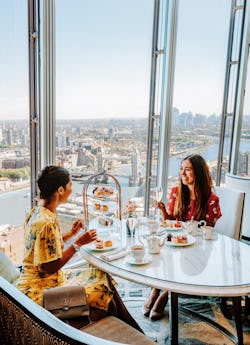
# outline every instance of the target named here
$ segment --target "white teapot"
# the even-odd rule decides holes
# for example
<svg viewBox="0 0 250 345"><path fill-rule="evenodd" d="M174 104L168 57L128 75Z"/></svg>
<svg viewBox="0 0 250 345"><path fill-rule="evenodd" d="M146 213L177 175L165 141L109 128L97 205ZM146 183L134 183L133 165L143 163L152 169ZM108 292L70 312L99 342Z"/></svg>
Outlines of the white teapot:
<svg viewBox="0 0 250 345"><path fill-rule="evenodd" d="M144 245L144 244L141 240L142 238L147 239L148 247L148 249L149 253L154 254L159 254L162 246L163 246L167 238L168 237L164 237L162 240L159 236L153 235L147 236L149 235L142 235L141 237L140 235L138 239L140 243Z"/></svg>

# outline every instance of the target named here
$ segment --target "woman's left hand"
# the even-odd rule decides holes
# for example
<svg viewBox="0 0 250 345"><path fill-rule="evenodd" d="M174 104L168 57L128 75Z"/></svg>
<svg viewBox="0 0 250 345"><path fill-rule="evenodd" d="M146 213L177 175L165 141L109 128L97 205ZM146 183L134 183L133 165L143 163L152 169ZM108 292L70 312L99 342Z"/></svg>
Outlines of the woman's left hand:
<svg viewBox="0 0 250 345"><path fill-rule="evenodd" d="M71 236L73 236L79 232L79 230L83 228L83 222L80 220L76 220L72 225L70 232Z"/></svg>
<svg viewBox="0 0 250 345"><path fill-rule="evenodd" d="M77 245L81 246L92 242L96 240L97 236L96 229L91 229L85 232L81 235L79 236L75 242Z"/></svg>

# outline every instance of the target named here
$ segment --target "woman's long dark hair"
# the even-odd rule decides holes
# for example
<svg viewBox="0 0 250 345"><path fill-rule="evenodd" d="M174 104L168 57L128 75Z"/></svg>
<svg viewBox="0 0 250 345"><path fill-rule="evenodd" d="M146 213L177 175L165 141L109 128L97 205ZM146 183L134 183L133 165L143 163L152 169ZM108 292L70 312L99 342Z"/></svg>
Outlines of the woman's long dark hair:
<svg viewBox="0 0 250 345"><path fill-rule="evenodd" d="M48 202L50 201L54 194L58 189L58 188L62 186L65 190L67 184L70 180L70 174L65 168L57 166L46 166L41 172L39 176L37 181L40 192L40 197Z"/></svg>
<svg viewBox="0 0 250 345"><path fill-rule="evenodd" d="M198 154L194 154L188 156L183 159L181 163L186 160L191 162L194 173L194 190L196 198L196 204L194 218L196 220L205 220L207 209L207 205L209 197L211 193L212 181L211 175L207 164L204 158ZM190 202L190 195L188 186L184 185L180 179L178 187L178 193L177 200L174 211L174 216L178 219L182 220L186 220L188 209Z"/></svg>

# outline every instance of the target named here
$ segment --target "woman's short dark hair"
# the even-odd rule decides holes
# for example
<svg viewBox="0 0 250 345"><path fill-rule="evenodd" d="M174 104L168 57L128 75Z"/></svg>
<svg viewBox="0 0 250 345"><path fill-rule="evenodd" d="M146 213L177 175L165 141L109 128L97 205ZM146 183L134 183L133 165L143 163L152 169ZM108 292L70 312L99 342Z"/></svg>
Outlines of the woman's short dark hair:
<svg viewBox="0 0 250 345"><path fill-rule="evenodd" d="M60 187L66 188L67 183L70 181L70 174L65 168L57 166L52 166L52 165L44 168L39 175L38 179L37 181L40 192L40 197L45 200L49 200L58 189Z"/></svg>

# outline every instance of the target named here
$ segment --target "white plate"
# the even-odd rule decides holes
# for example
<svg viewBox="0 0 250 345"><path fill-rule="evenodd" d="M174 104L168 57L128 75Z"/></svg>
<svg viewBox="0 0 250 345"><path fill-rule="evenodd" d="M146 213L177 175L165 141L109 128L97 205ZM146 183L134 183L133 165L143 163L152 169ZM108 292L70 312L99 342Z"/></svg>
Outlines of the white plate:
<svg viewBox="0 0 250 345"><path fill-rule="evenodd" d="M129 256L126 258L126 262L129 264L134 265L143 265L151 262L151 257L147 256L145 256L143 260L138 262L136 261L135 260L133 257Z"/></svg>
<svg viewBox="0 0 250 345"><path fill-rule="evenodd" d="M89 250L94 251L100 252L109 251L114 249L118 247L116 246L118 245L114 244L112 246L100 248L96 248L95 244L94 243L90 243L92 244L85 245L85 248Z"/></svg>
<svg viewBox="0 0 250 345"><path fill-rule="evenodd" d="M161 225L159 230L161 231L165 230L169 232L174 231L181 231L184 229L181 227L163 227Z"/></svg>
<svg viewBox="0 0 250 345"><path fill-rule="evenodd" d="M196 241L195 237L191 236L192 235L187 235L187 241L188 239L187 243L181 243L175 244L170 241L165 241L165 244L170 246L174 246L178 247L187 246L194 244Z"/></svg>

